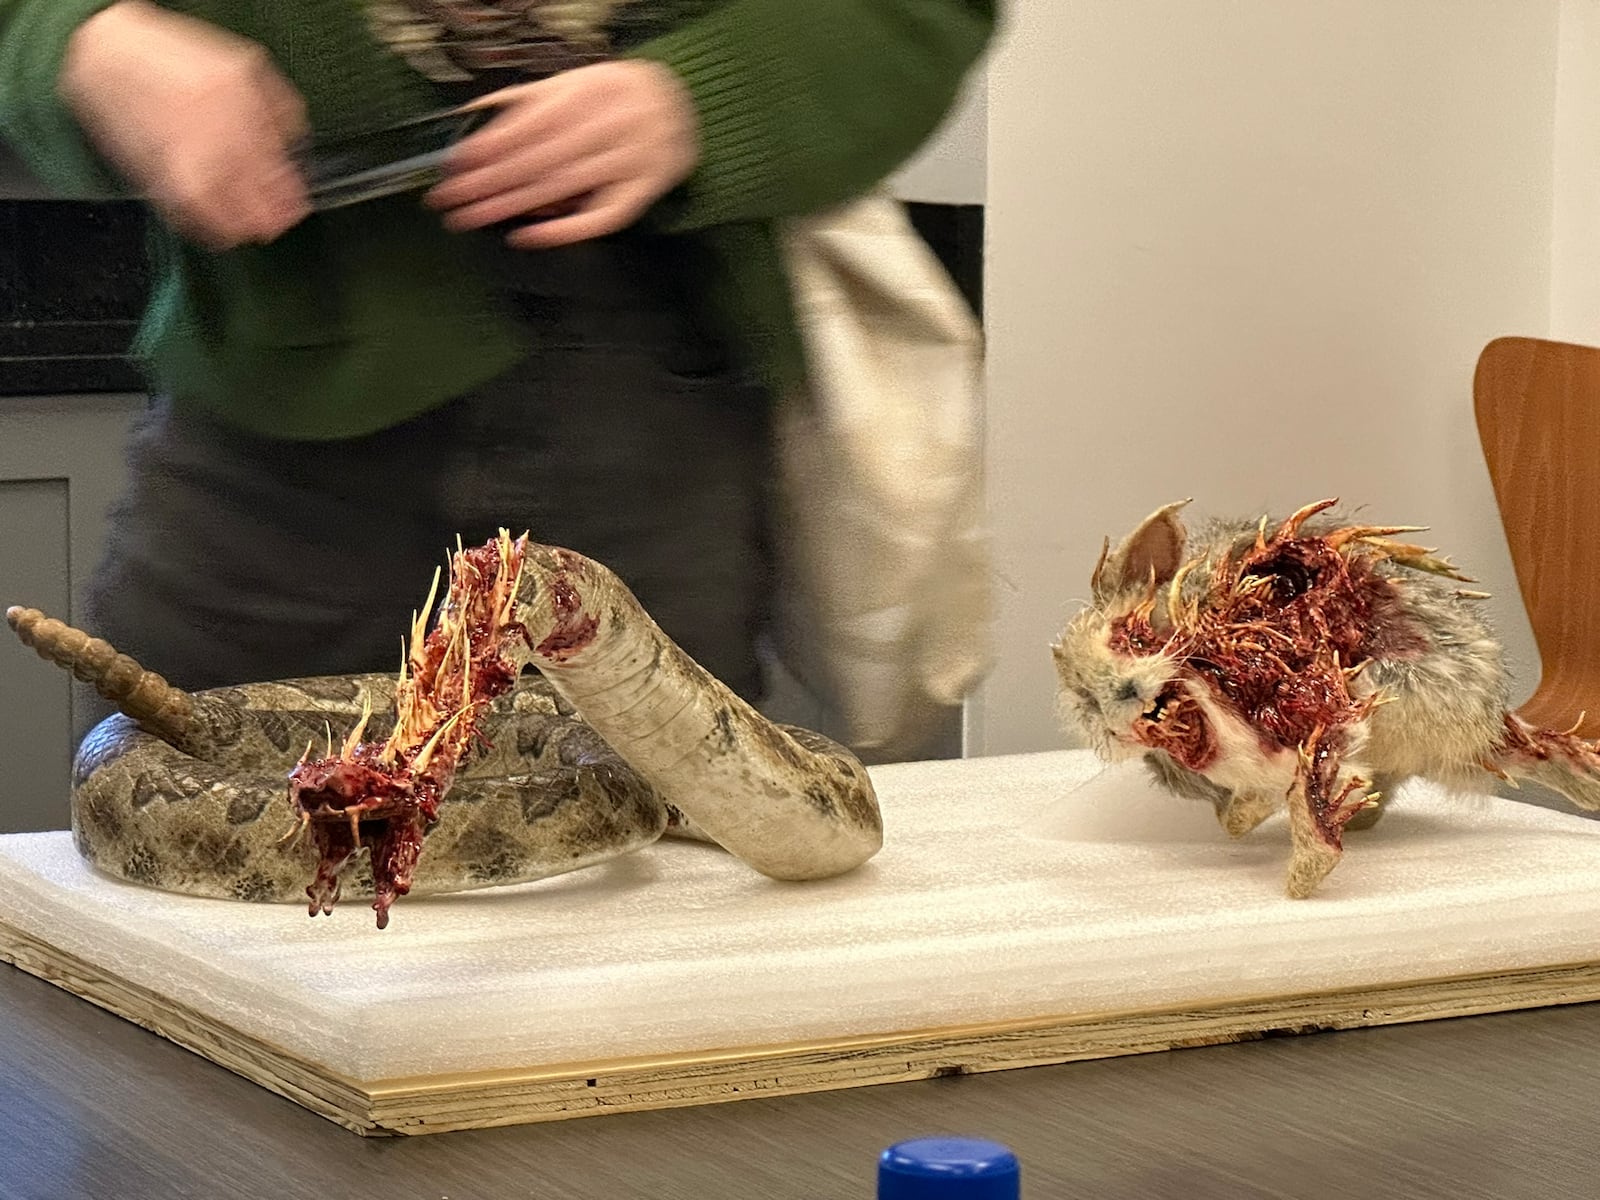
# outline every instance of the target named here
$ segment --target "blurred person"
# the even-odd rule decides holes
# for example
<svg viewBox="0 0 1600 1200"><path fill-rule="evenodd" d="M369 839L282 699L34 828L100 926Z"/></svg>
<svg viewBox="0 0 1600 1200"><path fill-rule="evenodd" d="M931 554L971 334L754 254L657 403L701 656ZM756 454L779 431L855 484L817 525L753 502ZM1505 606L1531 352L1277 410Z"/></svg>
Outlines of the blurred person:
<svg viewBox="0 0 1600 1200"><path fill-rule="evenodd" d="M455 539L481 543L503 525L606 562L686 651L749 700L763 692L757 644L769 613L772 396L803 382L805 365L783 269L781 221L831 208L872 188L917 149L943 120L995 27L995 0L185 0L0 0L0 133L64 195L133 194L149 205L155 285L137 345L154 398L131 436L128 489L112 511L107 552L87 590L84 626L188 690L272 678L396 668L411 614ZM480 120L446 151L441 179L335 208L316 203L310 147L383 148L386 129L463 104L481 106Z"/></svg>

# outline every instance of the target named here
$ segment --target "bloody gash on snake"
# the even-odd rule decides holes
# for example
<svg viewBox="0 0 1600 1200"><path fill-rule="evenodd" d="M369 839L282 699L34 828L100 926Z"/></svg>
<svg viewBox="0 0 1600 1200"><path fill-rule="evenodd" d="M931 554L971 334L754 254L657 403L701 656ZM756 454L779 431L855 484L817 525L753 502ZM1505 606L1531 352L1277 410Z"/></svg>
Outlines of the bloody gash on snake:
<svg viewBox="0 0 1600 1200"><path fill-rule="evenodd" d="M1226 832L1239 837L1286 807L1293 847L1286 889L1296 899L1310 895L1339 861L1345 827L1376 820L1380 799L1408 776L1481 792L1488 776L1534 780L1587 809L1600 808L1600 746L1567 733L1533 728L1507 709L1508 679L1500 647L1478 610L1485 595L1453 584L1466 578L1427 548L1394 539L1419 527L1346 524L1329 516L1332 500L1311 504L1280 521L1215 521L1192 541L1177 514L1186 501L1159 508L1112 552L1108 541L1091 580L1092 601L1066 625L1053 648L1062 718L1107 759L1141 756L1171 791L1211 802Z"/></svg>
<svg viewBox="0 0 1600 1200"><path fill-rule="evenodd" d="M72 765L72 826L78 851L97 869L124 880L191 895L278 902L309 896L311 913L329 913L345 888L371 897L380 929L399 895L450 892L538 879L599 863L649 844L668 831L715 842L768 877L797 881L845 873L882 846L881 816L867 770L848 750L811 731L772 723L699 666L662 632L614 572L577 553L502 534L496 540L454 554L448 590L431 631L426 627L439 582L416 622L398 676L356 675L281 681L185 693L108 645L31 609L8 609L7 620L22 640L94 686L121 709L85 736Z"/></svg>

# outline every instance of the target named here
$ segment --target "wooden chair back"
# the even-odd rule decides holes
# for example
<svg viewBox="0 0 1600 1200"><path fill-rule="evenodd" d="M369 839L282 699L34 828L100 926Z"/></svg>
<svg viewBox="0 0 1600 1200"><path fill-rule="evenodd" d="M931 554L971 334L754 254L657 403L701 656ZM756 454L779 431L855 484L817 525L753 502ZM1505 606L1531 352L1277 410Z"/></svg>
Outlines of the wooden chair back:
<svg viewBox="0 0 1600 1200"><path fill-rule="evenodd" d="M1509 336L1489 343L1480 356L1474 379L1474 406L1478 430L1522 596L1542 661L1541 684L1518 712L1537 726L1565 730L1582 720L1578 730L1585 737L1600 737L1600 348Z"/></svg>

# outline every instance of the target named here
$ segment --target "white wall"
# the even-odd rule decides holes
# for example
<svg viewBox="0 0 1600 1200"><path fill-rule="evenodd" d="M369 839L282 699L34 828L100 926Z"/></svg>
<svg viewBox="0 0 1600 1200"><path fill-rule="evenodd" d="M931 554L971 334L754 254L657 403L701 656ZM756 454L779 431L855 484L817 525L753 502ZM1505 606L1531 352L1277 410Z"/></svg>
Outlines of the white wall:
<svg viewBox="0 0 1600 1200"><path fill-rule="evenodd" d="M969 78L961 101L935 136L896 176L890 188L901 200L951 204L983 204L986 191L987 94L988 84L985 71L980 67Z"/></svg>
<svg viewBox="0 0 1600 1200"><path fill-rule="evenodd" d="M1491 589L1525 695L1536 679L1533 652L1472 424L1470 386L1477 353L1495 335L1548 331L1554 300L1575 326L1600 309L1595 204L1600 198L1600 111L1592 50L1600 24L1591 0L1014 0L1008 32L990 66L988 172L991 495L1001 569L1000 664L968 713L971 754L1058 747L1047 644L1082 595L1103 534L1119 535L1161 502L1193 495L1197 512L1256 513L1335 494L1382 520L1432 524L1432 537ZM1555 203L1558 33L1566 38L1563 66L1563 205ZM1556 233L1576 268L1551 271Z"/></svg>
<svg viewBox="0 0 1600 1200"><path fill-rule="evenodd" d="M1600 344L1600 0L1563 0L1560 6L1555 124L1554 185L1555 200L1553 232L1550 337L1588 344Z"/></svg>

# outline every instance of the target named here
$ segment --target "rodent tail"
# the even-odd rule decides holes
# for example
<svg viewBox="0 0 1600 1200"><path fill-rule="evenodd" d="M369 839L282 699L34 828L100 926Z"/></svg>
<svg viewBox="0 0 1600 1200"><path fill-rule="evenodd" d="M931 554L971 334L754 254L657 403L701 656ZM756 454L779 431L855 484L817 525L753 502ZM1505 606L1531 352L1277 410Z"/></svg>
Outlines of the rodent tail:
<svg viewBox="0 0 1600 1200"><path fill-rule="evenodd" d="M14 606L6 609L7 622L23 643L32 647L41 657L56 663L87 683L152 734L172 743L181 743L194 725L195 707L190 696L107 643L34 609Z"/></svg>
<svg viewBox="0 0 1600 1200"><path fill-rule="evenodd" d="M1511 712L1504 715L1504 735L1492 761L1484 767L1497 775L1530 781L1562 794L1577 807L1587 810L1600 810L1600 742L1583 739L1571 734L1536 728Z"/></svg>

